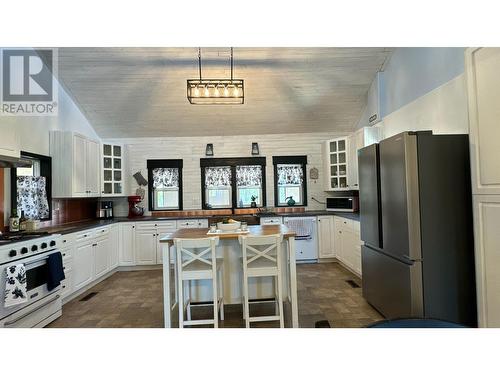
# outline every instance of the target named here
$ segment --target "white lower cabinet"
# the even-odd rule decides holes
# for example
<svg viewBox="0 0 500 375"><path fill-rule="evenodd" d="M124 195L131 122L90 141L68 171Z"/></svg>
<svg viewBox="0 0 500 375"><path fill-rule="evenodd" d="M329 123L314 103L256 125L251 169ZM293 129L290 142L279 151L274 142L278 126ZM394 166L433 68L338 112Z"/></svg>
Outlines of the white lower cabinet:
<svg viewBox="0 0 500 375"><path fill-rule="evenodd" d="M119 266L131 266L135 265L135 223L125 222L127 223L120 223L119 226L120 230L119 253Z"/></svg>
<svg viewBox="0 0 500 375"><path fill-rule="evenodd" d="M163 263L162 258L162 246L164 245L159 242L161 238L165 237L167 235L176 231L176 222L174 221L170 221L172 222L158 224L157 229L156 244L157 258L157 264L161 264ZM204 222L199 224L199 227L204 227L205 223ZM206 220L206 228L208 228L208 220Z"/></svg>
<svg viewBox="0 0 500 375"><path fill-rule="evenodd" d="M118 267L119 263L119 226L116 224L110 228L109 236L110 238L109 259L109 263L110 269L114 269L114 268Z"/></svg>
<svg viewBox="0 0 500 375"><path fill-rule="evenodd" d="M157 254L156 247L157 242L156 237L156 229L143 229L137 228L135 235L135 245L136 265L152 265L156 264L156 258Z"/></svg>
<svg viewBox="0 0 500 375"><path fill-rule="evenodd" d="M94 243L89 241L76 245L74 250L73 273L73 290L75 291L83 287L92 281L94 272Z"/></svg>
<svg viewBox="0 0 500 375"><path fill-rule="evenodd" d="M102 276L108 272L110 268L109 264L110 250L110 240L109 233L97 238L94 244L94 280Z"/></svg>
<svg viewBox="0 0 500 375"><path fill-rule="evenodd" d="M352 220L339 217L334 217L334 239L336 256L338 260L353 271L360 275L362 274L361 263L361 244L359 226L359 222Z"/></svg>
<svg viewBox="0 0 500 375"><path fill-rule="evenodd" d="M320 259L332 258L336 255L335 251L334 234L334 216L318 216L318 233L319 255Z"/></svg>
<svg viewBox="0 0 500 375"><path fill-rule="evenodd" d="M135 235L135 249L136 265L147 265L162 264L162 244L160 244L159 240L169 234L175 232L177 225L176 221L172 220L173 221L166 221L139 223L136 224ZM208 228L208 222L204 223L203 220L190 220L189 227L203 227L205 224Z"/></svg>

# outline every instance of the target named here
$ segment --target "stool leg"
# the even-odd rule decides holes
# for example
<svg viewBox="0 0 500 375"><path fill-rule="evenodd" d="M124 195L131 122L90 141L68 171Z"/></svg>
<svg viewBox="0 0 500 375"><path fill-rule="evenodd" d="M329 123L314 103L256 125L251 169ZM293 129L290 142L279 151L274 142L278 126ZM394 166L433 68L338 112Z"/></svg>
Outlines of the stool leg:
<svg viewBox="0 0 500 375"><path fill-rule="evenodd" d="M212 284L213 290L213 310L214 328L218 328L218 302L217 283L217 271L213 272Z"/></svg>
<svg viewBox="0 0 500 375"><path fill-rule="evenodd" d="M279 308L280 328L284 328L284 317L283 304L283 300L282 283L281 272L279 272L277 276L278 288L278 296Z"/></svg>
<svg viewBox="0 0 500 375"><path fill-rule="evenodd" d="M250 328L249 315L249 311L248 284L248 278L246 274L244 274L244 280L243 278L244 288L244 308L245 322L246 328Z"/></svg>
<svg viewBox="0 0 500 375"><path fill-rule="evenodd" d="M273 280L274 285L275 289L275 315L278 315L279 311L278 293L278 282L277 277L274 277Z"/></svg>
<svg viewBox="0 0 500 375"><path fill-rule="evenodd" d="M222 265L220 271L219 279L220 289L220 317L221 321L224 321L224 265Z"/></svg>
<svg viewBox="0 0 500 375"><path fill-rule="evenodd" d="M183 281L181 278L178 283L178 295L179 299L178 303L179 319L179 328L184 328L184 300L183 285Z"/></svg>
<svg viewBox="0 0 500 375"><path fill-rule="evenodd" d="M187 293L188 297L187 310L187 320L189 320L189 322L192 318L191 317L191 280L188 280L187 285L188 283L188 289Z"/></svg>

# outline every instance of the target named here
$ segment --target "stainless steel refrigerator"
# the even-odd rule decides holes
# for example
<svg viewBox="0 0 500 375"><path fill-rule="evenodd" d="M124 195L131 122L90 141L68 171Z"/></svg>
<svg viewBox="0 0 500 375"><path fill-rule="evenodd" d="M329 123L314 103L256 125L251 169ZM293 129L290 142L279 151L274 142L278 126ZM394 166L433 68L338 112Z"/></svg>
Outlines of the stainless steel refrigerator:
<svg viewBox="0 0 500 375"><path fill-rule="evenodd" d="M477 325L470 169L468 141L468 135L434 135L430 132L405 132L364 148L358 151L359 179L359 191L362 249L362 285L364 298L388 319L415 317L424 317L445 320L471 326Z"/></svg>

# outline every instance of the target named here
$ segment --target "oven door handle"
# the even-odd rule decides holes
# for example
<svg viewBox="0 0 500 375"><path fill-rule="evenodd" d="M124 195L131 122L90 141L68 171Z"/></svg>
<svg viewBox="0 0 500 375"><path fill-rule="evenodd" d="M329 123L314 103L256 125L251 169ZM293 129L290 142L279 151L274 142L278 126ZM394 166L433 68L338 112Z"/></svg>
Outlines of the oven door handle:
<svg viewBox="0 0 500 375"><path fill-rule="evenodd" d="M48 301L47 301L38 307L36 310L28 312L15 319L15 320L4 323L4 325L5 327L11 325L12 325L29 315L39 310L44 307L60 298L60 295L56 295L56 296Z"/></svg>
<svg viewBox="0 0 500 375"><path fill-rule="evenodd" d="M43 262L47 260L49 255L55 253L59 251L57 250L49 253L44 256L45 257L39 258L30 262L27 262L25 263L25 267L31 266L37 264L38 263L43 264ZM33 267L29 267L31 268Z"/></svg>

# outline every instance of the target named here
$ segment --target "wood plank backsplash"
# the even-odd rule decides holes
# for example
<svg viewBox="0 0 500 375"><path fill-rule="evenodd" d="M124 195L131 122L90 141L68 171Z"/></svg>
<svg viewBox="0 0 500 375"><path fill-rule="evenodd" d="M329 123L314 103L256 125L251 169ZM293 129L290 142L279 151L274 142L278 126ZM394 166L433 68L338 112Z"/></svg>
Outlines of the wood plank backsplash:
<svg viewBox="0 0 500 375"><path fill-rule="evenodd" d="M261 156L266 156L266 191L267 206L274 206L274 189L272 156L307 155L308 159L307 171L308 195L308 209L324 209L324 205L311 200L311 196L323 201L327 194L323 190L323 166L322 145L325 140L346 135L345 133L308 133L303 134L257 135L253 136L193 137L151 138L132 138L105 140L120 144L124 144L126 149L126 164L124 176L125 186L129 193L133 194L138 186L132 176L136 172L141 171L143 175L147 177L147 170L146 163L148 159L183 159L183 196L184 210L201 210L201 187L200 158L205 158L206 143L212 143L214 147L214 157L246 157L251 156L251 142L258 142ZM319 179L313 181L309 177L309 170L314 167L319 170ZM144 207L148 209L147 192ZM215 126L207 124L200 123L200 126Z"/></svg>

